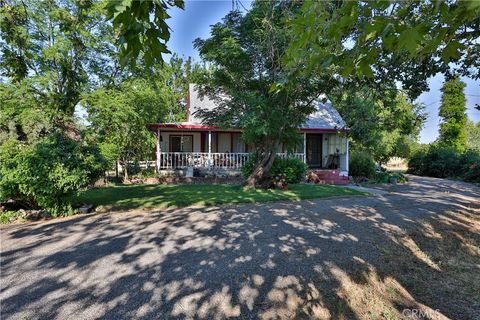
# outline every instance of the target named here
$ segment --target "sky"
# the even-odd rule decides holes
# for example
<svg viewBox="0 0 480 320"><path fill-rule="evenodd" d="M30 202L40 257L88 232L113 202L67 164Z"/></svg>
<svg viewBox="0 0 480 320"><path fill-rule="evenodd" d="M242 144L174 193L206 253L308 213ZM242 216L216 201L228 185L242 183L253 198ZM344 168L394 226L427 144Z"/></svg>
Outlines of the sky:
<svg viewBox="0 0 480 320"><path fill-rule="evenodd" d="M167 45L170 51L177 53L180 56L186 57L190 56L196 61L200 61L198 51L193 48L193 41L197 38L207 39L210 34L210 26L220 21L232 8L232 0L202 1L185 0L185 10L175 9L170 10L171 17L168 21L171 31L171 37ZM438 75L429 79L429 91L422 94L417 100L426 106L427 118L423 129L420 135L420 142L427 143L434 141L438 136L438 127L441 120L438 116L438 111L440 104L441 94L440 90L443 82L443 75ZM475 122L480 122L480 111L474 108L476 104L480 105L480 80L474 80L466 78L461 78L467 85L465 89L467 112L468 117ZM250 1L241 1L244 7L249 8L251 3ZM240 4L239 9L243 9Z"/></svg>

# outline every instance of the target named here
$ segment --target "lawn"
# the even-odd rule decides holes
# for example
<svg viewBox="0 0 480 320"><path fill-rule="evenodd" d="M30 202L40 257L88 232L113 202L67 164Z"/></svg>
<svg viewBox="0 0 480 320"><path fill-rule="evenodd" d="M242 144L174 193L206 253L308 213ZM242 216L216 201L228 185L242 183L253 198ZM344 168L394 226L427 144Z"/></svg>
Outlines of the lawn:
<svg viewBox="0 0 480 320"><path fill-rule="evenodd" d="M244 189L237 185L137 185L104 187L91 189L82 192L72 200L77 203L90 203L98 206L102 205L108 208L117 209L152 208L159 208L182 207L197 205L210 205L234 203L249 203L284 200L297 200L327 197L365 195L366 193L345 187L325 185L298 184L289 186L289 190L279 190L275 189L265 190Z"/></svg>

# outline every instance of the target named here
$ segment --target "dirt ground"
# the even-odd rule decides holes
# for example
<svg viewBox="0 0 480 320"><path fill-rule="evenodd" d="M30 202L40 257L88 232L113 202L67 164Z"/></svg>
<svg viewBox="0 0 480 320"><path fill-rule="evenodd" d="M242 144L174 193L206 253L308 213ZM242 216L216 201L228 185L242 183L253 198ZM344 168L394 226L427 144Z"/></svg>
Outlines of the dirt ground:
<svg viewBox="0 0 480 320"><path fill-rule="evenodd" d="M387 188L388 194L363 197L321 199L310 201L235 205L162 211L115 213L1 227L1 319L220 319L233 317L245 319L480 319L480 188L466 183L430 178L410 177L410 183Z"/></svg>

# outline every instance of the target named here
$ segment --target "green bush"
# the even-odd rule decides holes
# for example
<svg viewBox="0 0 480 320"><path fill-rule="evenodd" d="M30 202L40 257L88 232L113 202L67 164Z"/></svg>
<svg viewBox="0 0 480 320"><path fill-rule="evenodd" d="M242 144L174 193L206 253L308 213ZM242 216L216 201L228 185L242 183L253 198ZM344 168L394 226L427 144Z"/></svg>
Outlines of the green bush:
<svg viewBox="0 0 480 320"><path fill-rule="evenodd" d="M349 175L356 177L365 177L370 178L374 177L375 173L375 163L372 156L368 153L363 151L353 151L350 153L349 166Z"/></svg>
<svg viewBox="0 0 480 320"><path fill-rule="evenodd" d="M106 164L96 148L90 147L66 137L58 132L44 138L35 144L26 145L16 141L9 141L0 147L0 199L14 199L28 208L42 208L50 210L53 216L68 215L74 212L68 199L80 189L90 184L100 177L106 168Z"/></svg>
<svg viewBox="0 0 480 320"><path fill-rule="evenodd" d="M464 180L469 181L480 182L480 152L476 150L467 150L462 156L460 162L462 166L461 170L462 172L462 176Z"/></svg>
<svg viewBox="0 0 480 320"><path fill-rule="evenodd" d="M306 164L298 158L293 157L283 158L276 157L272 166L269 172L269 176L273 179L280 176L284 177L286 182L290 184L300 183L304 180L306 172L308 168ZM243 177L246 179L252 172L256 162L256 158L253 154L250 158L241 169Z"/></svg>
<svg viewBox="0 0 480 320"><path fill-rule="evenodd" d="M387 172L379 172L375 173L375 181L381 183L392 183L395 178L398 183L403 183L408 182L408 178L401 173Z"/></svg>
<svg viewBox="0 0 480 320"><path fill-rule="evenodd" d="M461 167L460 163L461 159L461 155L452 148L438 146L436 145L432 145L425 149L420 150L413 155L409 161L409 167L408 172L414 174L441 178L461 176Z"/></svg>
<svg viewBox="0 0 480 320"><path fill-rule="evenodd" d="M463 153L459 153L452 148L442 147L434 144L426 148L417 151L409 160L408 166L409 168L407 172L418 175L445 178L460 178L467 181L480 182L480 155L478 151L473 150L469 150Z"/></svg>
<svg viewBox="0 0 480 320"><path fill-rule="evenodd" d="M142 169L139 174L140 177L143 178L153 178L158 176L157 171L156 173L155 167L149 167L145 169Z"/></svg>

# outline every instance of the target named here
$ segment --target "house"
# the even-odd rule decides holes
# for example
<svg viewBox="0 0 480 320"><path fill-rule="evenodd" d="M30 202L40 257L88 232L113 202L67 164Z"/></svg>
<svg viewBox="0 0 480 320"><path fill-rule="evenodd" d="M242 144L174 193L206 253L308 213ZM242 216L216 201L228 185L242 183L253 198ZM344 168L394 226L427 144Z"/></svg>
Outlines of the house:
<svg viewBox="0 0 480 320"><path fill-rule="evenodd" d="M186 122L176 123L154 123L147 126L156 134L156 166L159 171L183 169L190 167L206 170L219 170L238 171L248 159L254 147L242 142L242 130L237 128L228 129L202 124L202 120L195 115L195 111L202 109L212 109L216 107L215 102L207 97L201 97L193 84L190 84L187 100L187 109ZM303 135L303 145L298 146L297 150L287 150L282 146L278 152L277 157L298 157L327 182L336 183L348 183L348 159L349 147L346 135L347 129L344 121L329 101L323 103L319 99L316 103L316 110L299 129L299 134Z"/></svg>

